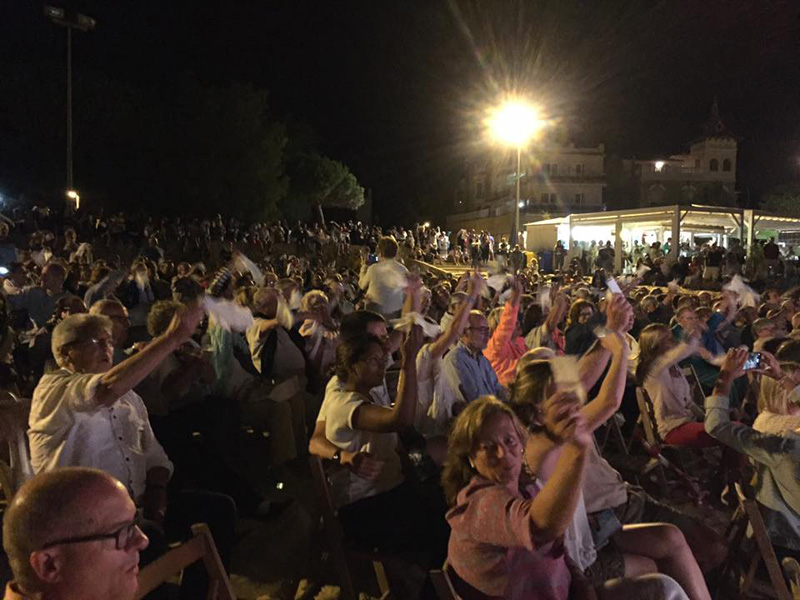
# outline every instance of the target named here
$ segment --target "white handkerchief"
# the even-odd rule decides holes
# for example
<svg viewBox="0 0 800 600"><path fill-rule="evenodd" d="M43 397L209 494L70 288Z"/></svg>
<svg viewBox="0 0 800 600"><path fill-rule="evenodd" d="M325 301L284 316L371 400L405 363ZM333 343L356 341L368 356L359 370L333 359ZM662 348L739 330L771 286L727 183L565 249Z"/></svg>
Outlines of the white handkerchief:
<svg viewBox="0 0 800 600"><path fill-rule="evenodd" d="M437 324L427 321L420 313L414 312L410 312L398 319L389 321L393 328L407 333L413 325L419 325L422 329L425 336L429 338L437 338L441 332L441 328Z"/></svg>
<svg viewBox="0 0 800 600"><path fill-rule="evenodd" d="M723 286L723 290L726 290L732 292L737 295L737 304L741 307L751 306L752 307L758 307L760 296L753 289L749 287L739 275L735 275L727 285Z"/></svg>
<svg viewBox="0 0 800 600"><path fill-rule="evenodd" d="M578 362L575 356L569 355L552 357L549 361L554 380L558 389L575 393L582 403L586 402L586 392L580 378L580 371Z"/></svg>
<svg viewBox="0 0 800 600"><path fill-rule="evenodd" d="M539 303L544 313L549 313L552 306L551 289L548 285L539 290Z"/></svg>
<svg viewBox="0 0 800 600"><path fill-rule="evenodd" d="M498 292L502 290L506 283L508 278L506 274L497 274L489 277L486 281L487 285L491 288Z"/></svg>
<svg viewBox="0 0 800 600"><path fill-rule="evenodd" d="M248 271L252 276L255 284L260 287L264 286L265 279L261 271L248 257L240 253L235 256L234 263L239 271Z"/></svg>
<svg viewBox="0 0 800 600"><path fill-rule="evenodd" d="M253 317L251 311L247 308L228 300L219 299L206 295L203 299L203 306L207 314L217 322L221 327L227 331L245 332L253 323Z"/></svg>

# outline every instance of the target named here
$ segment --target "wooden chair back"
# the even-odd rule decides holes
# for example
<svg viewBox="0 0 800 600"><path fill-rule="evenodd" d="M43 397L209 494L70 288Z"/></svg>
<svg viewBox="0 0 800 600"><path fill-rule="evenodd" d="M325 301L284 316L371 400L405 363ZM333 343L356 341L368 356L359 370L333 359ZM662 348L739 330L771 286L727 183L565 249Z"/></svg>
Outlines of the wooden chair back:
<svg viewBox="0 0 800 600"><path fill-rule="evenodd" d="M0 460L0 484L5 499L9 501L20 487L28 480L33 477L33 469L30 460L27 436L27 426L30 409L30 399L21 399L9 391L3 390L0 393L0 442L7 451Z"/></svg>
<svg viewBox="0 0 800 600"><path fill-rule="evenodd" d="M760 562L764 561L771 583L771 587L765 586L763 591L780 600L793 600L767 532L761 512L749 486L736 483L735 486L740 505L746 516L752 530L756 545L756 551L744 576L741 588L741 593L746 596L750 589L757 583L755 579L757 569Z"/></svg>
<svg viewBox="0 0 800 600"><path fill-rule="evenodd" d="M309 461L316 496L319 500L319 508L321 512L322 525L330 553L334 563L342 590L342 597L346 600L355 600L359 598L348 562L348 554L355 554L371 559L382 598L388 597L390 593L388 581L383 563L377 556L346 551L344 532L338 519L338 515L333 502L330 488L330 484L321 459L311 454Z"/></svg>
<svg viewBox="0 0 800 600"><path fill-rule="evenodd" d="M183 571L188 566L200 560L204 563L209 576L209 587L208 600L237 600L214 543L210 530L206 524L196 524L192 526L193 537L189 540L172 549L152 563L143 568L140 572L138 577L139 587L137 591L136 600L141 599L164 583Z"/></svg>
<svg viewBox="0 0 800 600"><path fill-rule="evenodd" d="M441 570L431 570L428 574L440 600L462 600L456 591L450 576L450 568L446 561Z"/></svg>
<svg viewBox="0 0 800 600"><path fill-rule="evenodd" d="M640 386L636 388L636 396L641 418L643 431L647 442L654 447L659 447L662 443L657 430L654 407L649 395L643 387Z"/></svg>
<svg viewBox="0 0 800 600"><path fill-rule="evenodd" d="M702 408L704 408L705 402L705 393L700 382L699 378L693 365L691 364L681 368L682 372L686 378L690 386L691 396L695 403Z"/></svg>

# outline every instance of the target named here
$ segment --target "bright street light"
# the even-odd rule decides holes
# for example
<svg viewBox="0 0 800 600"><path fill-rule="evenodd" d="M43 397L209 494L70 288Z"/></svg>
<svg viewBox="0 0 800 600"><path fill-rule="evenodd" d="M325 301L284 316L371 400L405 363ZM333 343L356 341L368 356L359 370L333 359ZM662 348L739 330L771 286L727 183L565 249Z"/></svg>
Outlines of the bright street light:
<svg viewBox="0 0 800 600"><path fill-rule="evenodd" d="M67 197L75 202L75 209L78 210L80 206L80 195L74 190L67 190L66 195Z"/></svg>
<svg viewBox="0 0 800 600"><path fill-rule="evenodd" d="M510 238L510 243L512 247L517 244L520 221L519 210L523 205L520 200L521 154L522 147L526 145L539 134L547 123L542 119L538 109L522 100L512 98L501 104L492 110L486 122L491 136L498 141L516 148L517 152L516 181L516 201L514 215L513 227Z"/></svg>
<svg viewBox="0 0 800 600"><path fill-rule="evenodd" d="M518 148L522 147L527 143L544 127L545 123L541 118L539 112L535 107L520 100L511 100L494 109L489 119L490 132L495 139L505 144Z"/></svg>

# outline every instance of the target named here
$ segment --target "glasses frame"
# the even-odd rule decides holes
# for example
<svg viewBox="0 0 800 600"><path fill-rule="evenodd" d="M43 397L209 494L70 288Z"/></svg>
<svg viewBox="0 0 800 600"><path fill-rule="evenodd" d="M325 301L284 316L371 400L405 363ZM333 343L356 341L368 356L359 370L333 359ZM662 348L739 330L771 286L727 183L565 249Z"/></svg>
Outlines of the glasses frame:
<svg viewBox="0 0 800 600"><path fill-rule="evenodd" d="M115 545L117 550L124 550L135 533L137 529L143 534L140 525L140 521L138 517L123 525L115 531L110 533L64 538L49 542L42 546L40 550L48 549L60 545L82 543L111 539L115 539Z"/></svg>

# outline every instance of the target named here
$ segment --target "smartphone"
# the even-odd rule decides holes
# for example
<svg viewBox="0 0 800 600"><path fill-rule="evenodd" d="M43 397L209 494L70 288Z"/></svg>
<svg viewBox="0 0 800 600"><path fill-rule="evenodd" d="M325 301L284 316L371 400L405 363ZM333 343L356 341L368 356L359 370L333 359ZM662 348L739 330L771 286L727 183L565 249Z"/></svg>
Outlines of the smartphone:
<svg viewBox="0 0 800 600"><path fill-rule="evenodd" d="M749 354L748 358L744 365L743 370L746 371L758 368L760 364L761 360L761 352L754 352Z"/></svg>

